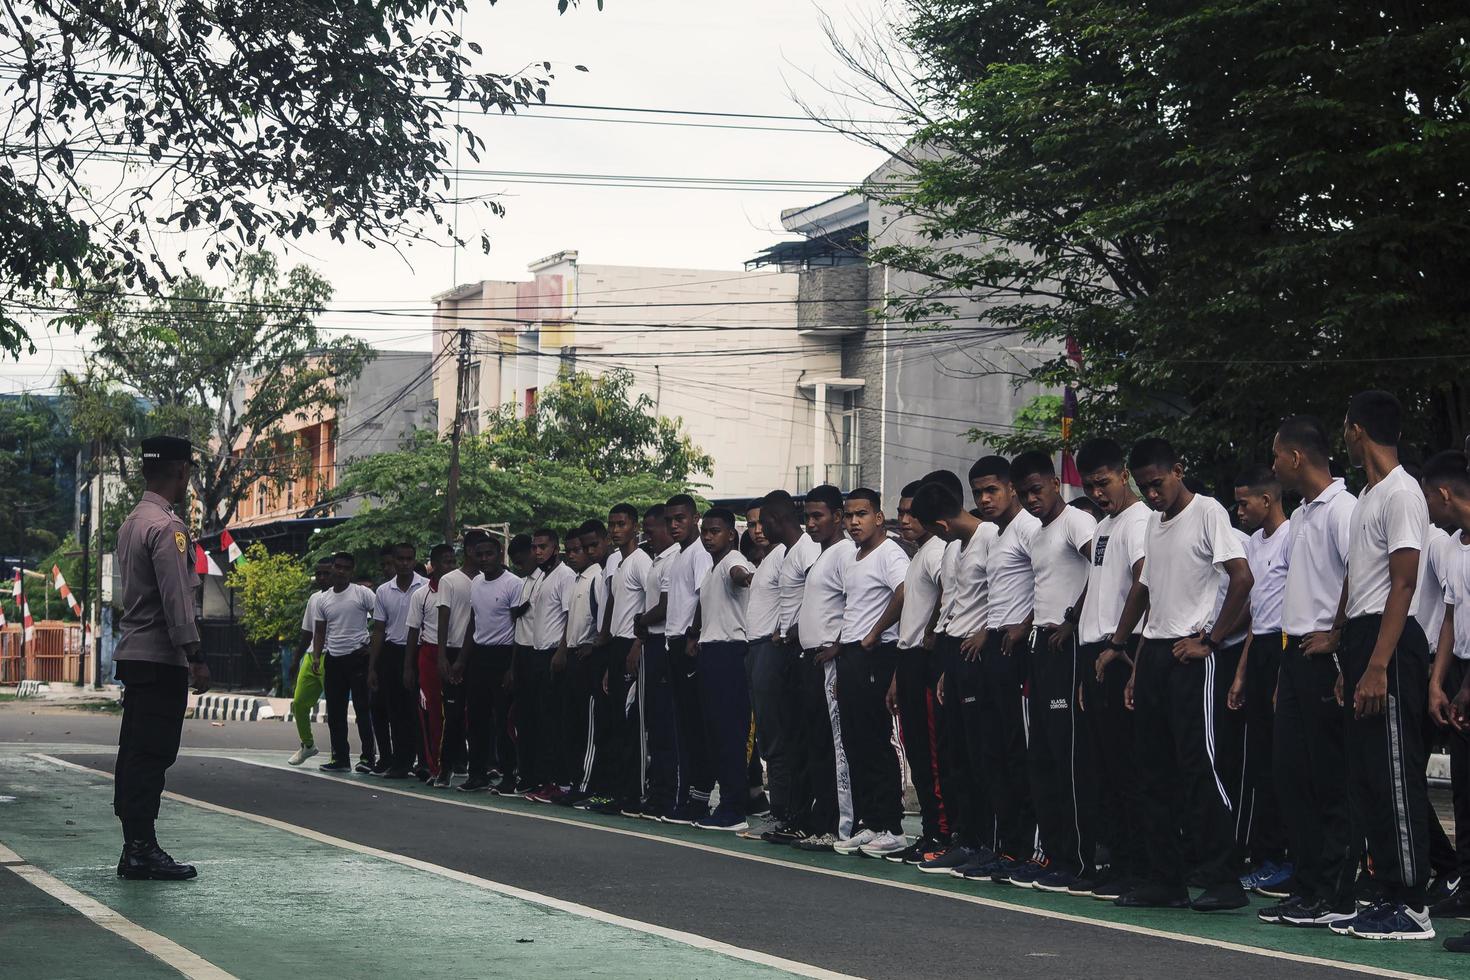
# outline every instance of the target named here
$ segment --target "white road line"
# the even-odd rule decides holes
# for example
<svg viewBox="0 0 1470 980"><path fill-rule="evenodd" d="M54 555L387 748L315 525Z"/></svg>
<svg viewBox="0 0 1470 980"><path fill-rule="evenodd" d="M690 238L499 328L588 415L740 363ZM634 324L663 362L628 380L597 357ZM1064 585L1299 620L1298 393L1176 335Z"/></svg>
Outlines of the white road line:
<svg viewBox="0 0 1470 980"><path fill-rule="evenodd" d="M440 797L384 785L382 781L368 782L338 778L331 775L238 756L232 761L306 777L323 779L338 785L355 787L378 794L398 795L418 800L558 824L690 849L740 860L912 892L1015 913L1277 959L1402 980L1447 980L1433 975L1396 971L1369 965L1247 945L1214 938L1177 933L1129 923L1098 919L922 885L778 859L691 841L572 819L518 807L514 808ZM32 755L60 766L110 778L109 773L38 753ZM216 805L175 797L210 809ZM271 820L249 814L238 814L248 819ZM284 830L299 831L295 826L282 825Z"/></svg>
<svg viewBox="0 0 1470 980"><path fill-rule="evenodd" d="M179 972L183 976L200 980L235 980L234 976L171 940L134 923L112 909L67 885L31 863L0 843L0 864L35 887L72 908L94 923L128 941Z"/></svg>
<svg viewBox="0 0 1470 980"><path fill-rule="evenodd" d="M861 980L856 977L754 950L746 949L695 934L629 918L420 860L329 835L272 818L165 791L166 798L202 809L246 820L322 843L394 863L461 883L545 907L680 943L695 948L817 980ZM38 753L33 756L66 768L108 778L112 774ZM186 975L228 978L227 973Z"/></svg>

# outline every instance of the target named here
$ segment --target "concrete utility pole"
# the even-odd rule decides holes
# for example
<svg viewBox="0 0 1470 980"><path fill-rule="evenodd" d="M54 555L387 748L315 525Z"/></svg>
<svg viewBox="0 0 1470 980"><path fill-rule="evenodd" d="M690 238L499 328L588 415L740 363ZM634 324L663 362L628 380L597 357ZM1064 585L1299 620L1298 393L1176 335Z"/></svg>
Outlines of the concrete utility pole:
<svg viewBox="0 0 1470 980"><path fill-rule="evenodd" d="M470 363L470 331L466 328L459 328L459 348L457 360L457 373L455 411L451 434L451 451L446 498L446 506L444 530L444 541L453 542L456 536L456 513L460 472L460 444L463 430L465 389Z"/></svg>

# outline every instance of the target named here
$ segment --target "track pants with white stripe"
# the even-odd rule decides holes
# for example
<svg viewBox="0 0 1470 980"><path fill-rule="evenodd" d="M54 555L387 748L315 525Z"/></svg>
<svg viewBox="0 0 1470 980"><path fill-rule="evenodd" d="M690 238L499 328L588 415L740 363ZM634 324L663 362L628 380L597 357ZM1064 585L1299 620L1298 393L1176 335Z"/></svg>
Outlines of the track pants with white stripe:
<svg viewBox="0 0 1470 980"><path fill-rule="evenodd" d="M1098 788L1098 770L1092 742L1078 724L1076 696L1080 678L1078 653L1074 638L1055 651L1050 644L1056 629L1043 627L1036 631L1036 644L1031 656L1028 690L1030 731L1026 754L1042 848L1054 869L1087 876L1094 867Z"/></svg>
<svg viewBox="0 0 1470 980"><path fill-rule="evenodd" d="M1366 841L1375 879L1382 884L1388 899L1419 907L1426 905L1425 888L1429 875L1427 756L1423 736L1426 707L1429 659L1427 642L1419 625L1409 616L1387 671L1387 706L1381 714L1360 719L1353 716L1353 694L1367 667L1378 636L1381 616L1362 616L1351 619L1344 625L1340 654L1347 735L1349 806L1355 834Z"/></svg>
<svg viewBox="0 0 1470 980"><path fill-rule="evenodd" d="M1025 690L1031 653L1028 640L1012 646L1008 652L1002 652L1003 630L990 629L979 659L981 677L978 701L967 705L966 728L971 728L972 718L978 721L980 766L988 798L995 811L996 849L1003 855L1027 861L1037 850L1035 812L1032 803L1027 763L1028 717Z"/></svg>
<svg viewBox="0 0 1470 980"><path fill-rule="evenodd" d="M1173 656L1174 639L1144 640L1138 655L1134 683L1136 757L1139 765L1143 839L1148 857L1146 876L1149 883L1183 891L1189 876L1181 844L1181 830L1191 843L1190 853L1197 856L1196 875L1205 888L1237 881L1234 863L1234 824L1231 799L1215 768L1215 656L1180 662Z"/></svg>

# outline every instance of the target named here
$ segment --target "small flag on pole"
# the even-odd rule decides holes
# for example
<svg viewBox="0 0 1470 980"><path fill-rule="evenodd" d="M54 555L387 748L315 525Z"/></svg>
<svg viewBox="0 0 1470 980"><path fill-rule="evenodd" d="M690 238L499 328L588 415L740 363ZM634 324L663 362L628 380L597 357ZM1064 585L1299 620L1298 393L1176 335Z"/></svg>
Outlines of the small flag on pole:
<svg viewBox="0 0 1470 980"><path fill-rule="evenodd" d="M196 541L196 574L203 576L210 575L223 576L223 572L211 556Z"/></svg>
<svg viewBox="0 0 1470 980"><path fill-rule="evenodd" d="M21 570L17 567L15 571L12 592L13 597L18 604L23 593Z"/></svg>
<svg viewBox="0 0 1470 980"><path fill-rule="evenodd" d="M246 561L243 551L227 529L221 532L220 542L221 546L226 552L228 560L232 565L238 563Z"/></svg>
<svg viewBox="0 0 1470 980"><path fill-rule="evenodd" d="M63 600L67 602L73 613L80 619L82 618L82 606L72 593L61 572L58 565L53 565L52 573L57 590Z"/></svg>
<svg viewBox="0 0 1470 980"><path fill-rule="evenodd" d="M22 596L21 605L23 633L26 642L31 642L34 637L33 619L29 608L28 601Z"/></svg>

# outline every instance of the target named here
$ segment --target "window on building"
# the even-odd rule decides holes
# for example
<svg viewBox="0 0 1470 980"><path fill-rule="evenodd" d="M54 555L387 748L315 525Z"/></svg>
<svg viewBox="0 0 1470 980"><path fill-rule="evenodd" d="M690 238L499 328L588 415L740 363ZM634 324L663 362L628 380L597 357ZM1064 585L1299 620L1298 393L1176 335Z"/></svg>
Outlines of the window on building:
<svg viewBox="0 0 1470 980"><path fill-rule="evenodd" d="M472 436L480 432L481 363L477 361L469 365L466 370L465 380L458 407L464 418L464 433Z"/></svg>
<svg viewBox="0 0 1470 980"><path fill-rule="evenodd" d="M528 417L534 413L536 408L538 391L538 387L528 387L524 393L524 399L523 412L524 416Z"/></svg>

